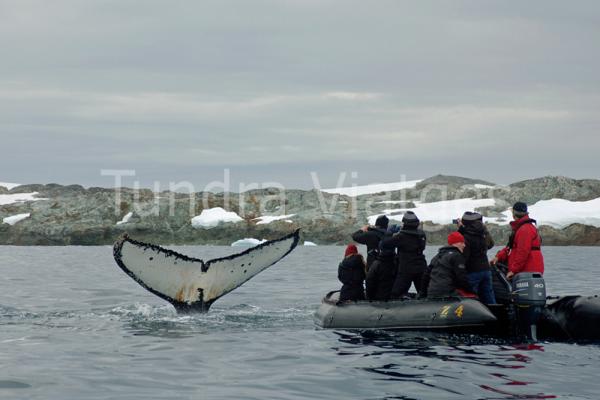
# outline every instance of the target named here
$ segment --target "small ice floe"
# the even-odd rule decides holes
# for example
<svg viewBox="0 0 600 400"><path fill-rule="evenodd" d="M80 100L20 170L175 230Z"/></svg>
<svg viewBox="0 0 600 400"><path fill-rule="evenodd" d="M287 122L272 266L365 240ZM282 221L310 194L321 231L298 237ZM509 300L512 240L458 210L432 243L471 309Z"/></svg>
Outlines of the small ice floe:
<svg viewBox="0 0 600 400"><path fill-rule="evenodd" d="M313 242L309 241L304 241L303 245L306 246L317 246L317 244Z"/></svg>
<svg viewBox="0 0 600 400"><path fill-rule="evenodd" d="M266 239L260 240L253 238L246 238L235 241L231 245L232 247L236 247L241 246L250 247L258 245L263 243L267 241Z"/></svg>
<svg viewBox="0 0 600 400"><path fill-rule="evenodd" d="M128 223L132 216L133 216L133 212L128 212L122 219L122 220L117 222L116 225L120 225L123 224Z"/></svg>
<svg viewBox="0 0 600 400"><path fill-rule="evenodd" d="M30 213L21 213L23 214L19 214L3 218L3 223L9 224L10 225L14 225L19 222L25 219L30 217Z"/></svg>
<svg viewBox="0 0 600 400"><path fill-rule="evenodd" d="M194 228L212 228L217 226L221 223L235 223L243 221L243 220L239 215L234 212L227 211L220 207L215 208L207 209L202 210L201 214L192 218L191 223Z"/></svg>
<svg viewBox="0 0 600 400"><path fill-rule="evenodd" d="M294 222L289 219L294 216L296 215L294 214L288 214L290 215L270 216L264 216L258 217L253 220L255 220L257 225L266 224L268 224L274 221L283 220L285 220L285 222Z"/></svg>

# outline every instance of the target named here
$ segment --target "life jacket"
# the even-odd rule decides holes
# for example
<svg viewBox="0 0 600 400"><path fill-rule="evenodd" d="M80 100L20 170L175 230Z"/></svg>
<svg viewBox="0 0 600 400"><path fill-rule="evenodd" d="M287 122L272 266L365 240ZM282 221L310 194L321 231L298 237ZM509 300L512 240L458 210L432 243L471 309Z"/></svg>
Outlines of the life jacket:
<svg viewBox="0 0 600 400"><path fill-rule="evenodd" d="M533 219L529 219L527 220L522 222L518 225L516 229L513 229L509 237L509 238L507 245L508 249L512 249L514 245L514 242L517 231L527 224L531 224L535 226L537 235L538 240L539 238L540 246L532 246L531 249L533 251L541 251L542 238L537 227L537 221Z"/></svg>

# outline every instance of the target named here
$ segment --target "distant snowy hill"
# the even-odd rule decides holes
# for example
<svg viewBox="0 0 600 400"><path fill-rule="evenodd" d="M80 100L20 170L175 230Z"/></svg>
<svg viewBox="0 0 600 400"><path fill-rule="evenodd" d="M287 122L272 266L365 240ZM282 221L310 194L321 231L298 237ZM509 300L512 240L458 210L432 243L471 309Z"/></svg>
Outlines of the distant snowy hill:
<svg viewBox="0 0 600 400"><path fill-rule="evenodd" d="M203 201L204 194L188 195L167 192L155 193L147 189L122 189L117 203L116 190L101 188L85 188L79 185L0 184L0 244L40 245L109 244L125 232L140 240L165 244L195 244L208 243L230 245L243 238L238 244L253 244L265 239L273 239L300 228L303 242L325 244L347 244L353 232L366 224L373 224L378 215L387 215L394 224L400 224L404 213L409 210L415 212L423 223L430 243L442 244L447 233L457 228L450 222L467 211L480 211L497 244L505 243L510 232L511 206L516 201L528 202L531 216L538 221L546 244L600 245L600 181L592 179L579 180L565 177L545 177L504 185L462 177L438 175L431 178L391 183L326 189L322 191L308 190L285 190L285 199L280 199L269 189L233 194L213 193Z"/></svg>

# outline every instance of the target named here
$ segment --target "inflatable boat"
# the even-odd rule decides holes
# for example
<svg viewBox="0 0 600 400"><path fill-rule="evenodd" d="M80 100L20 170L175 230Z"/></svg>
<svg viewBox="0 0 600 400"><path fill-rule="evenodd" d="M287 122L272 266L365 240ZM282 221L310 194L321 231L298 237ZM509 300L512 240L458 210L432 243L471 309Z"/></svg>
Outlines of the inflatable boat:
<svg viewBox="0 0 600 400"><path fill-rule="evenodd" d="M327 293L315 315L315 323L322 328L360 330L370 329L393 330L421 330L486 334L502 337L527 337L534 340L600 341L600 298L596 296L546 296L544 279L538 274L518 274L512 282L509 299L502 304L487 305L474 298L454 297L426 299L417 299L414 294L408 299L384 301L371 301L365 300L340 303L338 291Z"/></svg>

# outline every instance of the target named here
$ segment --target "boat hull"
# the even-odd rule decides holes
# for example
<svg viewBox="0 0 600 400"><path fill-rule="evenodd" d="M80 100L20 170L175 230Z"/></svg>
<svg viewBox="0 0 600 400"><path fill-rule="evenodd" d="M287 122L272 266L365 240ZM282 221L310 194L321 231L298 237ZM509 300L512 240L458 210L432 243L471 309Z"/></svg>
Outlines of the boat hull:
<svg viewBox="0 0 600 400"><path fill-rule="evenodd" d="M324 299L315 316L316 324L323 328L362 329L395 329L418 330L457 330L467 328L483 328L488 324L496 321L496 317L492 314L488 308L478 301L473 299L455 297L446 299L430 300L395 300L382 302L378 301L361 301L337 304L337 297L334 293Z"/></svg>
<svg viewBox="0 0 600 400"><path fill-rule="evenodd" d="M519 313L524 311L517 306L503 304L485 305L476 299L453 297L441 299L374 301L362 301L338 303L338 292L331 292L323 300L315 315L315 324L326 329L355 329L360 330L373 329L396 330L445 331L487 334L500 337L511 337L519 335L518 324ZM600 296L563 296L561 297L548 297L547 303L537 324L537 338L544 340L566 340L582 342L589 341L600 341Z"/></svg>

